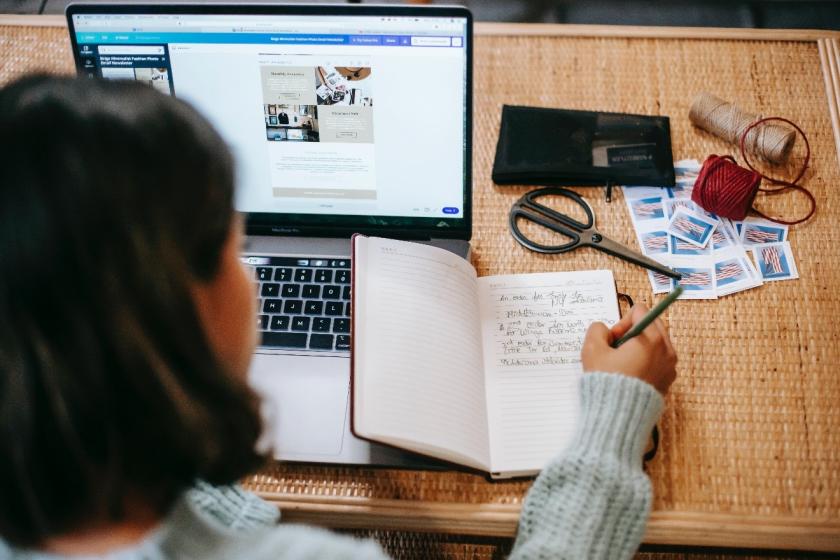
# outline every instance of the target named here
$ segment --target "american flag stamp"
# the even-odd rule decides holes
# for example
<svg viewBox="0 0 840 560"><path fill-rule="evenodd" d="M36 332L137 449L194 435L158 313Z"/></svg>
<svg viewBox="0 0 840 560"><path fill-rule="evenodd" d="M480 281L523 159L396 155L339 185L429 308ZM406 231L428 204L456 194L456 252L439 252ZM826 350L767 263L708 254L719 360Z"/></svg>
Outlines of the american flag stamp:
<svg viewBox="0 0 840 560"><path fill-rule="evenodd" d="M682 208L677 208L672 215L667 229L668 233L680 239L702 248L706 247L719 221L710 218Z"/></svg>
<svg viewBox="0 0 840 560"><path fill-rule="evenodd" d="M675 183L674 187L668 189L668 196L672 199L691 199L694 183L694 179L688 180L680 179L678 178Z"/></svg>
<svg viewBox="0 0 840 560"><path fill-rule="evenodd" d="M663 204L665 208L665 212L666 218L670 219L678 209L684 209L696 213L696 206L689 198L676 198L674 199L665 200Z"/></svg>
<svg viewBox="0 0 840 560"><path fill-rule="evenodd" d="M678 284L689 290L693 290L710 289L713 285L712 277L708 269L694 268L686 268L676 270L683 276L678 282Z"/></svg>
<svg viewBox="0 0 840 560"><path fill-rule="evenodd" d="M625 200L630 201L645 198L664 197L669 196L667 187L634 186L624 186L622 190Z"/></svg>
<svg viewBox="0 0 840 560"><path fill-rule="evenodd" d="M746 280L751 278L742 260L736 258L715 263L715 274L718 288L735 283L739 281Z"/></svg>
<svg viewBox="0 0 840 560"><path fill-rule="evenodd" d="M674 166L675 176L677 180L689 180L693 183L698 176L702 166L698 160L692 159L685 159L674 162Z"/></svg>
<svg viewBox="0 0 840 560"><path fill-rule="evenodd" d="M667 232L660 230L656 231L652 231L641 234L641 240L643 251L646 255L667 254L669 250L668 241L668 236Z"/></svg>
<svg viewBox="0 0 840 560"><path fill-rule="evenodd" d="M751 249L755 258L757 268L764 281L773 281L795 279L799 277L797 268L794 260L789 242L753 246Z"/></svg>
<svg viewBox="0 0 840 560"><path fill-rule="evenodd" d="M731 250L723 257L716 260L714 267L717 296L722 296L750 289L762 285L761 277L752 262L741 248Z"/></svg>
<svg viewBox="0 0 840 560"><path fill-rule="evenodd" d="M692 159L688 159L678 161L674 163L675 179L675 186L668 189L668 197L672 199L690 199L692 194L692 190L697 177L701 168L700 162Z"/></svg>
<svg viewBox="0 0 840 560"><path fill-rule="evenodd" d="M683 298L690 299L716 299L716 294L715 285L714 268L710 266L685 266L681 267L672 267L681 274L681 279L673 283L677 285L683 286L684 290Z"/></svg>
<svg viewBox="0 0 840 560"><path fill-rule="evenodd" d="M780 243L786 241L788 229L786 226L778 224L765 220L758 220L751 218L744 221L740 234L741 241L746 246L774 243Z"/></svg>
<svg viewBox="0 0 840 560"><path fill-rule="evenodd" d="M669 234L669 252L671 255L682 256L707 256L711 254L711 246L701 247Z"/></svg>
<svg viewBox="0 0 840 560"><path fill-rule="evenodd" d="M671 278L662 274L652 271L648 271L649 278L654 294L663 293L671 292Z"/></svg>
<svg viewBox="0 0 840 560"><path fill-rule="evenodd" d="M661 197L651 197L631 201L629 202L632 214L635 219L639 221L658 219L664 218L665 216Z"/></svg>
<svg viewBox="0 0 840 560"><path fill-rule="evenodd" d="M713 231L711 242L714 251L720 251L729 247L731 247L736 243L729 234L728 229L724 224L719 224L717 228Z"/></svg>
<svg viewBox="0 0 840 560"><path fill-rule="evenodd" d="M729 219L723 218L720 222L713 233L711 242L714 253L721 253L729 251L730 249L741 248L741 244L739 236L736 232L734 227Z"/></svg>

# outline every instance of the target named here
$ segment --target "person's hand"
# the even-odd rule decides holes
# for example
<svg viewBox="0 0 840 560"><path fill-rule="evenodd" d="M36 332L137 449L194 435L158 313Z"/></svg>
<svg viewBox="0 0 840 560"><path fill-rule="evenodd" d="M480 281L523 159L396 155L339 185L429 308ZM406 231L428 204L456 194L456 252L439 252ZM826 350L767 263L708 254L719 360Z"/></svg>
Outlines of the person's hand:
<svg viewBox="0 0 840 560"><path fill-rule="evenodd" d="M658 318L639 334L615 350L610 345L622 336L648 312L648 308L641 304L633 307L630 312L610 329L605 324L598 322L592 324L587 331L581 353L582 364L585 372L594 371L622 374L638 378L651 384L664 395L676 377L676 367L677 357L663 322Z"/></svg>

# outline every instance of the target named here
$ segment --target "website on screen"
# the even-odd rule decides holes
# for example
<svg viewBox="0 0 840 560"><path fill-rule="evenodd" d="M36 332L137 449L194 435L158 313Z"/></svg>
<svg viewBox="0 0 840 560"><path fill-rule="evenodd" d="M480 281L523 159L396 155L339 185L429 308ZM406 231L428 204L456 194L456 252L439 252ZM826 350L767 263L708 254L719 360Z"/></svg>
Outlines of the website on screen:
<svg viewBox="0 0 840 560"><path fill-rule="evenodd" d="M237 209L247 212L311 213L421 217L461 217L463 211L465 82L466 78L465 21L457 18L334 18L273 16L75 15L74 23L82 69L91 76L138 80L192 103L216 126L236 156L238 178Z"/></svg>

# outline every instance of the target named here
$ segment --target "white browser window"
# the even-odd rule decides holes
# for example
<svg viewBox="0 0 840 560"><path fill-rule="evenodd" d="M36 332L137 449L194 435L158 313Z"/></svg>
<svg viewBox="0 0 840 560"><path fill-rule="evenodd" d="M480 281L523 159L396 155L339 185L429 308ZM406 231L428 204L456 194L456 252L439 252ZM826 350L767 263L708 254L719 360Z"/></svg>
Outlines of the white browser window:
<svg viewBox="0 0 840 560"><path fill-rule="evenodd" d="M247 212L459 218L463 213L466 82L465 20L458 18L401 18L317 16L76 15L74 21L82 61L86 50L101 76L143 80L194 104L218 129L236 156L238 177L237 210Z"/></svg>

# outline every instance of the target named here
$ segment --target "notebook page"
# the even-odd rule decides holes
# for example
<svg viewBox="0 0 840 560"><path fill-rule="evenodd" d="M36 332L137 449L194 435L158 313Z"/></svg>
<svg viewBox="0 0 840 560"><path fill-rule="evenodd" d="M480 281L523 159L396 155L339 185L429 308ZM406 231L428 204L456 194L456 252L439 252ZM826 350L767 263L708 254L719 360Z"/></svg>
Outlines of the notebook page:
<svg viewBox="0 0 840 560"><path fill-rule="evenodd" d="M354 332L354 427L360 435L434 456L485 470L490 469L476 273L467 261L443 249L403 241L357 237L356 242Z"/></svg>
<svg viewBox="0 0 840 560"><path fill-rule="evenodd" d="M488 420L491 445L492 472L522 474L537 471L562 450L574 430L579 406L578 380L581 373L580 350L586 330L592 321L602 321L612 326L619 318L616 291L612 272L607 270L546 273L485 277L478 280L485 356Z"/></svg>

